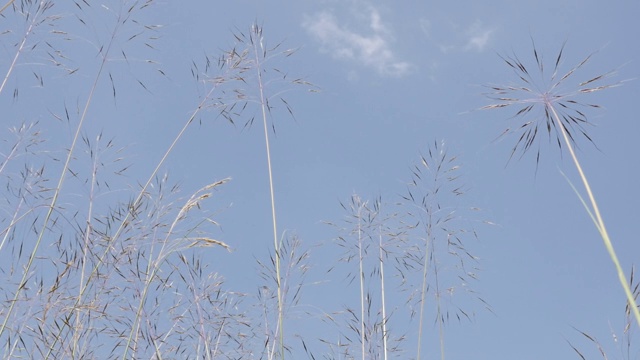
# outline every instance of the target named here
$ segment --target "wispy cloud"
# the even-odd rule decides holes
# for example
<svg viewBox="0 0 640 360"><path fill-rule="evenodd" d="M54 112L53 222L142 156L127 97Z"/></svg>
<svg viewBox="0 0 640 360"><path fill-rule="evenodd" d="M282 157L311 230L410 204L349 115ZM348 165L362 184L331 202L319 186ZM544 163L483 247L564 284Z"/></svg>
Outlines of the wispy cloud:
<svg viewBox="0 0 640 360"><path fill-rule="evenodd" d="M470 26L466 32L467 42L464 48L466 50L470 50L483 51L489 42L490 38L494 31L486 27L478 20Z"/></svg>
<svg viewBox="0 0 640 360"><path fill-rule="evenodd" d="M426 19L420 19L420 26L424 34L433 42L434 42L443 53L447 53L453 51L484 51L491 41L495 31L478 20L466 26L462 26L452 22L441 22L437 20L433 21Z"/></svg>
<svg viewBox="0 0 640 360"><path fill-rule="evenodd" d="M341 26L338 20L332 13L325 11L306 17L303 23L304 28L321 43L321 50L331 54L332 57L356 62L365 67L373 69L379 74L385 76L402 76L408 74L412 67L410 63L399 60L390 45L393 39L390 29L382 22L379 12L372 7L366 20L368 21L364 34L353 31L344 26Z"/></svg>

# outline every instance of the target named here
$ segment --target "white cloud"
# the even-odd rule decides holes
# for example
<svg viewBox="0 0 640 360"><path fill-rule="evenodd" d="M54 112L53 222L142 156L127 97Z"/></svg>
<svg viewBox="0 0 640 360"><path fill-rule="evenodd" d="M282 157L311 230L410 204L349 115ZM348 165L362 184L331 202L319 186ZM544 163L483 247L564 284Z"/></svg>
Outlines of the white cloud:
<svg viewBox="0 0 640 360"><path fill-rule="evenodd" d="M368 17L368 27L366 35L353 31L339 24L338 20L332 13L325 11L306 18L302 26L321 43L321 49L331 54L333 58L349 60L359 63L363 66L374 69L378 74L386 76L401 76L407 74L411 69L411 63L399 60L390 47L391 38L390 31L382 22L379 12L372 8Z"/></svg>
<svg viewBox="0 0 640 360"><path fill-rule="evenodd" d="M493 34L493 30L484 27L480 21L475 21L469 28L466 33L468 40L464 50L475 50L480 51L484 50L490 39L490 36Z"/></svg>

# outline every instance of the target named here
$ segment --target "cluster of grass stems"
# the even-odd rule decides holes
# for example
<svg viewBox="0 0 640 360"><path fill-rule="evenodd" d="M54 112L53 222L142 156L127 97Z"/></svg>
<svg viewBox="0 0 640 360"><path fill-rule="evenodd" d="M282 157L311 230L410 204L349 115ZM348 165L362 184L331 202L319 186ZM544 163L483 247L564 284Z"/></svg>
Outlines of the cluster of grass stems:
<svg viewBox="0 0 640 360"><path fill-rule="evenodd" d="M153 57L161 26L145 24L140 15L155 6L154 1L109 1L98 4L76 0L62 11L52 0L7 2L0 10L3 22L0 41L12 51L3 69L0 100L20 110L24 91L20 86L26 77L35 77L38 87L59 102L42 113L26 115L56 121L69 135L69 143L48 145L39 121L26 121L8 129L0 163L4 194L0 248L2 285L0 340L4 359L23 357L50 359L111 358L254 358L283 359L304 352L308 357L376 359L429 357L424 353L437 353L445 360L447 323L474 318L474 302L491 311L489 305L474 289L480 262L471 249L477 239L478 208L466 206L460 162L443 141L432 141L412 167L404 194L388 202L380 196L368 201L355 194L341 205L346 214L343 220L329 223L337 229L335 243L342 253L341 261L327 271L344 274L347 285L355 284L357 301L337 310L320 312L334 329L330 338L319 334L313 342L285 324L300 306L309 266L309 252L297 235L278 230L270 141L279 115L293 116L293 111L283 94L296 86L315 92L317 88L302 78L291 77L276 64L297 52L281 43L269 44L259 24L232 33L233 45L218 55L192 62L191 72L200 92L189 114L178 131L158 159L144 159L152 162L150 174L132 186L125 175L130 166L125 147L99 133L91 133L96 96L108 93L116 104L122 79L117 64L125 63L136 87L153 94L145 78L167 75ZM272 225L273 249L267 261L256 259L261 281L255 296L231 290L207 259L217 249L232 249L226 242L216 239L217 223L208 203L230 178L214 179L186 197L166 173L167 162L193 126L219 117L234 126L250 129L257 118L263 132ZM591 140L582 126L589 123L572 95L555 92L588 58L562 77L556 77L562 51L555 62L550 90L540 91L524 64L516 57L503 58L526 86L492 86L490 97L498 101L485 109L522 105L516 116L529 116L542 105L542 121L525 122L512 131L523 132L511 153L530 150L544 128L569 150L590 199L585 205L606 244L628 298L627 314L640 322L637 303L638 287L625 279L593 195L574 150L574 130ZM57 77L84 85L73 108L56 88ZM592 93L615 85L590 86L609 74L580 83L579 93ZM91 41L72 35L77 27L87 27L97 38ZM437 350L424 348L433 335L429 322L437 328ZM545 68L534 47L536 65L542 74ZM78 50L77 42L89 42L87 54ZM305 313L310 320L318 313Z"/></svg>
<svg viewBox="0 0 640 360"><path fill-rule="evenodd" d="M348 203L340 203L347 215L341 223L331 223L341 231L335 242L344 250L341 259L347 266L337 266L331 270L346 274L346 281L358 284L358 308L348 307L338 314L346 315L346 327L336 320L338 329L346 329L358 335L359 349L349 346L352 337L339 330L341 345L333 342L332 347L342 348L341 358L381 359L396 358L426 358L423 345L433 336L429 323L437 326L437 351L430 349L431 354L439 353L441 359L445 358L445 327L451 321L473 320L474 314L474 302L491 311L489 304L473 289L479 273L479 259L471 250L477 241L476 224L489 222L479 220L479 208L464 206L465 187L458 157L451 154L444 141L434 141L411 168L411 175L404 194L391 202L384 202L380 196L368 202L354 194ZM388 288L396 296L388 296Z"/></svg>

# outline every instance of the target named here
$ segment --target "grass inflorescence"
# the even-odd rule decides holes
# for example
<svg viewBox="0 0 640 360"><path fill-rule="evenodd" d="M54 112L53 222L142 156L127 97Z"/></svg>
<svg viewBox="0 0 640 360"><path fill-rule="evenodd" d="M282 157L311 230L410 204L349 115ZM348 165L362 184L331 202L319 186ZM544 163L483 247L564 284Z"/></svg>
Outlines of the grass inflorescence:
<svg viewBox="0 0 640 360"><path fill-rule="evenodd" d="M549 137L561 150L566 149L569 153L585 189L586 199L576 190L577 194L596 227L616 269L620 284L624 291L632 313L640 327L640 310L620 263L587 177L575 151L580 136L590 143L595 143L586 128L590 123L587 116L587 110L601 106L584 100L584 96L620 85L621 82L606 82L615 71L589 76L582 80L577 81L577 86L572 87L565 84L573 80L575 74L589 62L593 55L589 55L565 72L559 71L564 59L564 43L553 60L550 73L541 55L533 42L532 51L535 67L528 66L515 55L501 58L506 65L513 71L519 83L514 85L488 85L492 91L486 95L495 103L483 107L482 109L516 108L512 121L517 122L505 130L503 134L515 132L520 134L511 151L510 159L517 151L525 153L536 146L536 168L540 161L540 143L537 136L546 132Z"/></svg>

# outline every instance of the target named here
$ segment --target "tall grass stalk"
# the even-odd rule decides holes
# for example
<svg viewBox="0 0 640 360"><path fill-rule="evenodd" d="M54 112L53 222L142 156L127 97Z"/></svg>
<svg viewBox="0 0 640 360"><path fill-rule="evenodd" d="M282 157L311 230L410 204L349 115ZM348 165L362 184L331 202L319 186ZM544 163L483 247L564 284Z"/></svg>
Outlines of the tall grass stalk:
<svg viewBox="0 0 640 360"><path fill-rule="evenodd" d="M277 307L278 317L278 321L277 325L281 358L285 359L284 346L284 335L282 287L280 269L280 246L278 238L273 175L271 159L271 152L269 140L269 130L267 118L267 99L265 95L262 64L261 58L267 54L263 44L262 28L255 24L251 28L250 42L253 48L253 52L255 63L255 69L257 77L257 83L259 90L259 103L263 125L263 129L265 141L265 149L267 157L268 176L269 184L274 249L276 279L277 283L277 295L278 303Z"/></svg>
<svg viewBox="0 0 640 360"><path fill-rule="evenodd" d="M553 71L550 78L546 78L543 60L532 40L533 56L540 79L534 78L533 74L517 56L500 57L512 70L523 84L510 86L494 85L487 86L493 91L485 95L498 102L482 107L482 109L493 109L519 105L513 119L528 117L533 119L524 121L521 125L507 128L503 135L515 132L521 133L516 145L512 148L511 157L517 151L521 151L523 155L535 145L538 135L546 131L550 139L554 138L561 152L564 146L569 152L574 165L578 172L589 200L586 210L593 220L616 270L620 284L631 307L638 326L640 326L640 310L631 290L609 235L590 184L574 150L577 140L575 134L581 135L591 143L594 143L584 127L591 124L581 108L599 108L600 105L582 102L579 96L596 92L618 86L622 82L601 84L615 72L603 73L578 83L577 88L570 91L564 89L565 83L591 59L593 54L589 55L559 78L559 67L563 59L565 44L563 44L553 64ZM538 144L536 167L540 160L540 148Z"/></svg>
<svg viewBox="0 0 640 360"><path fill-rule="evenodd" d="M345 253L340 260L346 263L356 260L355 271L349 271L349 283L357 281L357 297L358 301L357 310L347 308L346 312L351 315L349 327L358 337L359 343L359 358L364 359L375 356L374 349L375 339L372 335L375 327L371 323L372 318L367 316L371 310L373 293L369 288L366 275L365 261L369 258L369 249L372 244L372 232L379 228L376 224L378 213L375 208L371 208L366 201L362 200L359 196L354 194L347 204L340 202L341 207L348 213L345 221L347 227L338 227L341 234L336 240L337 244L344 249ZM348 346L343 355L349 357ZM383 258L379 256L376 262L379 264ZM382 319L383 324L386 319ZM344 336L349 340L349 336Z"/></svg>
<svg viewBox="0 0 640 360"><path fill-rule="evenodd" d="M381 223L378 227L379 266L380 272L380 290L381 304L382 326L382 345L383 359L386 360L388 359L388 339L389 335L387 327L388 317L386 304L385 283L384 260L386 256L384 251L383 242L383 233L382 226Z"/></svg>
<svg viewBox="0 0 640 360"><path fill-rule="evenodd" d="M360 311L360 328L362 360L365 360L366 352L365 347L366 349L365 324L365 301L364 282L365 280L364 267L363 263L365 254L363 237L364 238L362 221L363 213L366 203L360 203L357 207L357 238L358 260L359 287Z"/></svg>
<svg viewBox="0 0 640 360"><path fill-rule="evenodd" d="M475 230L468 224L473 221L478 208L464 206L460 200L467 190L461 181L461 172L458 157L450 154L444 141L433 141L425 154L421 155L420 161L411 168L412 177L408 185L406 194L402 196L403 204L406 209L409 225L407 230L414 243L406 252L405 267L410 270L420 272L419 281L420 285L411 293L409 302L418 308L416 360L422 358L427 313L431 310L434 314L434 321L437 325L441 360L445 358L445 325L452 317L460 320L464 318L471 319L473 313L455 304L453 300L455 293L466 294L474 301L479 301L490 311L489 305L470 288L470 284L477 279L478 258L471 253L469 240L475 240L477 236ZM433 297L433 306L429 302L428 295Z"/></svg>
<svg viewBox="0 0 640 360"><path fill-rule="evenodd" d="M338 262L344 263L347 280L349 284L346 291L354 296L354 306L346 304L344 310L336 313L336 318L330 319L338 326L338 343L323 338L322 342L339 349L341 358L384 359L406 357L402 346L405 336L402 330L394 329L392 324L399 325L404 313L397 311L403 304L396 296L389 296L389 289L393 292L401 289L402 284L408 281L401 269L406 260L407 235L396 212L389 211L394 204L383 203L381 196L367 202L354 193L348 202L340 202L341 208L347 212L342 224L327 223L337 228L340 234L334 242L344 251ZM337 271L342 265L336 265L330 267L329 272ZM346 328L349 333L343 333L341 328ZM345 316L345 323L338 321Z"/></svg>
<svg viewBox="0 0 640 360"><path fill-rule="evenodd" d="M228 110L234 108L236 104L233 98L231 104L227 103L230 99L216 97L216 92L224 92L221 87L230 85L227 83L235 83L244 82L243 74L251 68L246 66L245 61L238 61L237 54L234 50L224 53L217 63L223 71L223 75L217 76L210 78L206 76L201 80L201 75L196 65L193 70L194 76L198 81L202 81L210 87L202 98L196 109L192 113L186 121L181 129L167 149L164 154L139 192L137 197L133 203L133 208L140 202L145 194L146 189L157 175L165 162L187 130L202 111L213 109L219 110L221 115L233 123L232 114ZM267 137L267 148L270 185L272 182L269 146ZM127 355L127 349L132 340L134 331L132 328L123 357L124 360ZM123 227L129 217L125 217L114 237L115 239L125 227ZM136 318L137 320L140 316L140 312L144 299L143 295ZM259 80L261 99L263 94L262 81ZM273 201L273 186L271 185L271 195ZM274 226L275 232L275 212L273 212ZM245 97L242 95L238 95L238 100ZM261 79L261 71L258 70L259 79ZM153 277L150 277L147 286L149 285ZM209 65L206 66L205 72L209 70ZM275 206L272 200L272 212ZM252 31L258 27L254 24ZM207 57L207 64L211 61ZM256 63L256 69L260 66ZM268 134L265 129L266 136Z"/></svg>
<svg viewBox="0 0 640 360"><path fill-rule="evenodd" d="M279 57L288 57L295 53L297 49L288 49L280 50L283 43L277 43L273 46L268 46L263 34L263 27L255 22L250 28L248 36L241 31L237 31L233 34L237 42L235 46L226 52L226 61L232 63L241 70L236 78L244 84L255 85L256 89L249 89L237 88L232 91L237 95L234 100L225 104L225 108L221 115L235 125L236 118L249 111L249 104L258 105L258 115L251 114L243 127L248 128L252 126L256 117L262 121L268 176L272 232L274 253L277 306L277 322L275 326L277 333L276 339L279 356L284 360L286 347L284 316L285 303L283 291L281 264L282 258L280 249L282 245L279 239L274 182L272 154L270 132L276 133L274 118L275 100L286 108L287 113L293 117L293 111L289 104L282 96L284 92L289 91L291 85L301 85L312 91L317 91L313 85L301 78L290 79L287 73L267 64Z"/></svg>
<svg viewBox="0 0 640 360"><path fill-rule="evenodd" d="M473 301L478 301L490 311L489 305L471 288L471 283L477 279L478 258L471 253L469 240L477 239L477 235L470 223L474 221L479 208L462 206L461 200L467 188L462 184L458 157L450 155L443 141L436 141L429 148L428 153L420 157L420 162L411 168L412 176L405 195L401 195L401 201L393 205L391 212L379 197L370 203L353 194L348 202L339 202L347 214L342 224L328 223L339 228L340 234L334 242L345 251L339 260L348 266L346 280L355 286L349 287L355 298L357 286L357 306L345 305L345 311L336 314L347 316L346 327L350 334L340 333L339 342L322 341L338 348L342 358L407 358L406 350L400 346L409 334L399 334L392 327L404 314L398 308L410 305L406 321L417 318L417 330L408 333L418 333L415 359L425 356L422 343L426 340L427 315L431 315L438 328L441 358L445 358L445 324L451 320L471 319L474 313L458 305L457 297L464 296ZM397 304L397 297L388 297L389 288L410 293L406 301ZM392 276L387 275L389 261L392 265ZM340 269L336 264L329 271ZM390 287L388 279L394 280Z"/></svg>
<svg viewBox="0 0 640 360"><path fill-rule="evenodd" d="M309 262L309 250L304 250L302 240L296 235L288 232L284 232L280 248L281 264L281 293L285 319L293 317L301 300L304 286L310 285L305 280L310 267ZM263 282L258 293L263 321L264 341L263 340L264 352L260 356L266 355L266 359L273 359L280 356L280 342L270 340L278 336L280 332L277 326L279 314L277 312L273 317L273 302L277 307L277 289L275 252L270 255L268 263L258 260L259 272ZM291 345L285 345L285 351L291 351ZM301 338L304 348L308 351L303 338ZM273 319L275 319L276 326L271 325Z"/></svg>

